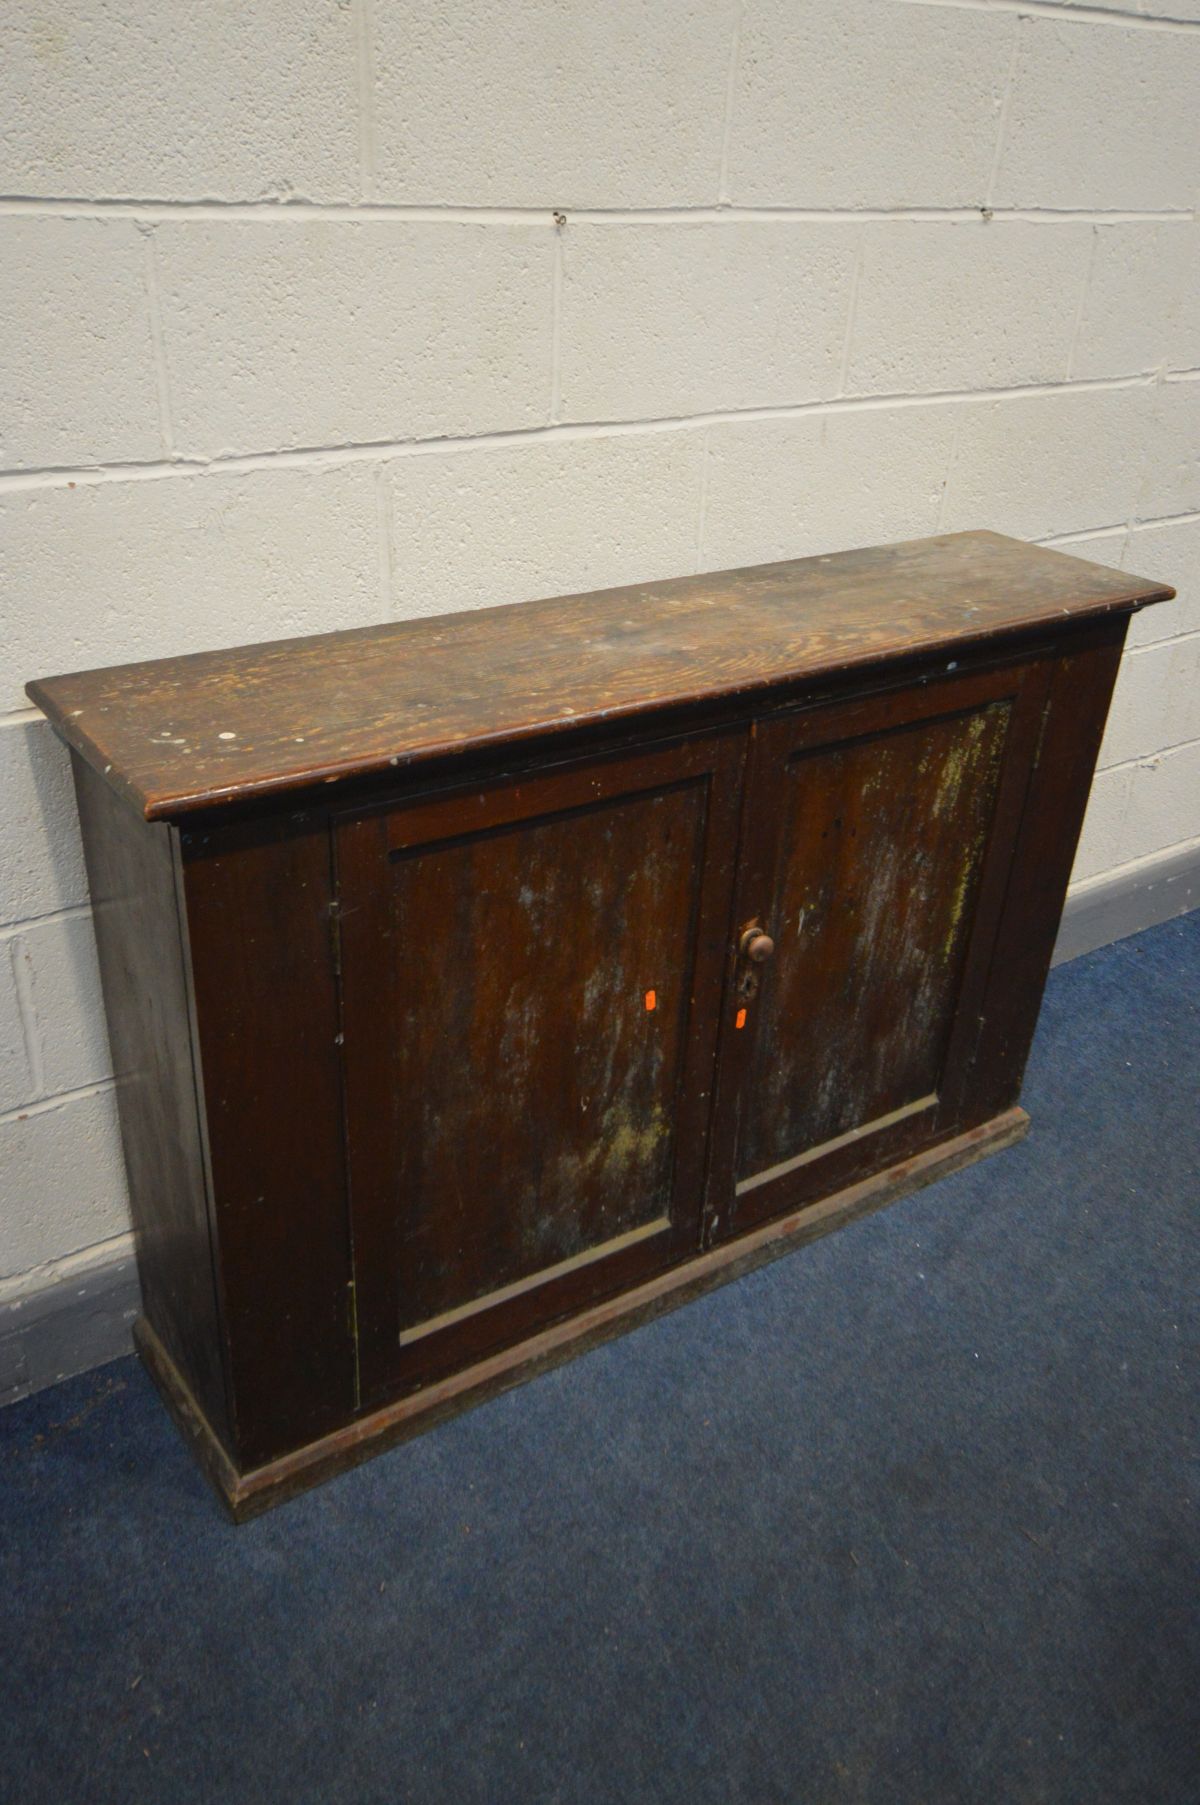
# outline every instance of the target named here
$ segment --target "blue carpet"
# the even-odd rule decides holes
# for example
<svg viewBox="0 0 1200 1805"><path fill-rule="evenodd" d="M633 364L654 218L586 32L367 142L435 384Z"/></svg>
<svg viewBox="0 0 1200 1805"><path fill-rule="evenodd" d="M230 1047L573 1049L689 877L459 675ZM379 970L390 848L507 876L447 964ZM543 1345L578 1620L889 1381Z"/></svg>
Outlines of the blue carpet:
<svg viewBox="0 0 1200 1805"><path fill-rule="evenodd" d="M499 1400L236 1532L227 1525L134 1361L122 1361L0 1414L0 1796L15 1801L207 1801L575 1805L1010 1801L1156 1805L1200 1800L1200 1618L1197 1582L1197 1252L1200 912L1063 967L1052 977L1025 1096L1035 1122L1029 1141Z"/></svg>

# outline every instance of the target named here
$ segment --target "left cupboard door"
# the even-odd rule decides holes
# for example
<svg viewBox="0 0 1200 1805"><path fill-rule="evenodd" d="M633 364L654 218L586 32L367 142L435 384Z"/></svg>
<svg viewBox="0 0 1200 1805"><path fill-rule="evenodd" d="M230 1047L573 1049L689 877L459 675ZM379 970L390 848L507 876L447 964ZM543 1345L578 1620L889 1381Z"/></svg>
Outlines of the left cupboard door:
<svg viewBox="0 0 1200 1805"><path fill-rule="evenodd" d="M336 829L345 1108L361 1407L420 1388L697 1252L719 998L729 925L743 735L733 732L441 793L344 817Z"/></svg>

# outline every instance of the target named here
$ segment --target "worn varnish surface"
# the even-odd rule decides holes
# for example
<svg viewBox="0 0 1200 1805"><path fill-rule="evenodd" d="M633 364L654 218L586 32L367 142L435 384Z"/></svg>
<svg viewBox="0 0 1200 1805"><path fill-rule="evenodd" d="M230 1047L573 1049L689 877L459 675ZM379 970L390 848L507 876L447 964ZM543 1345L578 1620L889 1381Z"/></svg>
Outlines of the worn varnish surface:
<svg viewBox="0 0 1200 1805"><path fill-rule="evenodd" d="M331 870L327 830L307 817L282 814L265 821L181 835L183 898L192 981L192 1003L214 1216L214 1238L230 1364L236 1444L243 1462L258 1463L343 1418L353 1399L353 1349L348 1332L349 1259L339 1086L338 1007L330 937Z"/></svg>
<svg viewBox="0 0 1200 1805"><path fill-rule="evenodd" d="M674 1105L690 981L693 873L701 858L704 787L692 784L399 854L392 861L392 930L387 945L396 1002L392 1042L394 1090L421 1107L401 1124L395 1169L397 1256L405 1265L404 1331L656 1221L669 1211Z"/></svg>
<svg viewBox="0 0 1200 1805"><path fill-rule="evenodd" d="M521 741L650 711L686 707L805 679L1171 597L1170 587L982 531L442 617L43 679L27 690L72 745L150 819L402 765L483 743Z"/></svg>
<svg viewBox="0 0 1200 1805"><path fill-rule="evenodd" d="M739 1149L738 1178L744 1179L936 1093L994 802L1009 715L1008 703L996 702L975 711L907 725L841 746L797 754L784 765L780 787L782 865L767 919L776 930L778 951L763 982L753 1039L754 1055Z"/></svg>
<svg viewBox="0 0 1200 1805"><path fill-rule="evenodd" d="M187 957L179 919L177 850L170 827L141 823L85 763L72 759L108 1026L143 1303L172 1359L188 1374L192 1391L214 1433L228 1441L231 1435L219 1294L211 1249L209 1205L202 1160L202 1122L198 1104L195 1053L190 1031Z"/></svg>
<svg viewBox="0 0 1200 1805"><path fill-rule="evenodd" d="M348 1150L362 1398L421 1383L578 1305L675 1261L699 1245L703 1151L733 863L740 736L716 736L661 747L648 754L346 817L336 830Z"/></svg>
<svg viewBox="0 0 1200 1805"><path fill-rule="evenodd" d="M775 716L758 726L747 778L736 909L738 928L756 922L775 939L774 955L758 968L740 956L733 936L719 1063L719 1095L708 1185L709 1238L721 1239L840 1187L976 1121L970 1065L979 1037L1016 832L1027 806L1053 655L1044 653L951 673L905 688ZM1064 837L1077 832L1077 817L1061 817Z"/></svg>
<svg viewBox="0 0 1200 1805"><path fill-rule="evenodd" d="M1050 667L1044 715L1039 728L1036 771L1017 829L986 993L977 1005L981 1025L969 1059L964 1048L956 1065L957 1105L964 1111L986 1114L997 1099L1012 1100L1018 1096L1053 952L1126 635L1127 619L1119 618L1088 625L1074 632Z"/></svg>

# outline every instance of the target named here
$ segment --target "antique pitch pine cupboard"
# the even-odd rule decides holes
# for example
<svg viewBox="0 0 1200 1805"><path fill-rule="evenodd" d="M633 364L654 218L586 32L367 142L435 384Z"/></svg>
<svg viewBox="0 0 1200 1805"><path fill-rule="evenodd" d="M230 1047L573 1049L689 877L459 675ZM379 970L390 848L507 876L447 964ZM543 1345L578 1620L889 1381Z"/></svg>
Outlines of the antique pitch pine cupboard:
<svg viewBox="0 0 1200 1805"><path fill-rule="evenodd" d="M984 532L45 679L28 690L72 749L145 1300L136 1339L152 1375L235 1516L244 1516L449 1413L1022 1135L1020 1087L1129 614L1170 588Z"/></svg>

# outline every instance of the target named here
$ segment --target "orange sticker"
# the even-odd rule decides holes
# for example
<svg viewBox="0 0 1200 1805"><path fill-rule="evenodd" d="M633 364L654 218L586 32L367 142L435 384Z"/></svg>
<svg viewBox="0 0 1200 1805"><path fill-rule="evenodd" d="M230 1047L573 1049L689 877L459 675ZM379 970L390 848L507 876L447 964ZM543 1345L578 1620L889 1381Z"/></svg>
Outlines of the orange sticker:
<svg viewBox="0 0 1200 1805"><path fill-rule="evenodd" d="M645 1008L647 1012L653 1012L657 1006L656 990L650 988L645 994Z"/></svg>
<svg viewBox="0 0 1200 1805"><path fill-rule="evenodd" d="M738 1010L735 1021L735 1028L739 1030L744 1028L747 1017L747 1011L744 1006Z"/></svg>

